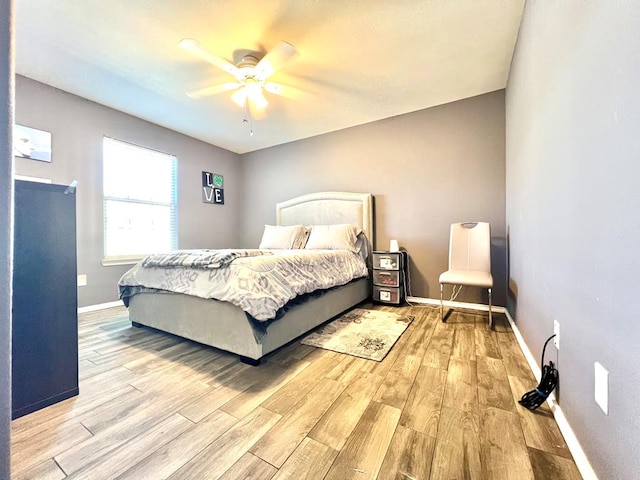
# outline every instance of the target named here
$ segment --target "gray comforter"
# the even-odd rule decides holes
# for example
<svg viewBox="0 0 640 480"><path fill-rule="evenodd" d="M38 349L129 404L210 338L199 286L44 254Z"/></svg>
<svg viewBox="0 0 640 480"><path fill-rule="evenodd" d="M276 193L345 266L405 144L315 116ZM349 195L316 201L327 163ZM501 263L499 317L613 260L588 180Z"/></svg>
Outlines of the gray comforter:
<svg viewBox="0 0 640 480"><path fill-rule="evenodd" d="M119 282L120 295L122 299L146 288L186 294L229 302L237 306L258 320L263 321L275 318L277 311L290 301L300 295L345 284L354 279L367 276L367 265L360 255L346 250L276 250L257 255L235 255L226 266L212 267L151 266L146 268L143 260L123 275Z"/></svg>

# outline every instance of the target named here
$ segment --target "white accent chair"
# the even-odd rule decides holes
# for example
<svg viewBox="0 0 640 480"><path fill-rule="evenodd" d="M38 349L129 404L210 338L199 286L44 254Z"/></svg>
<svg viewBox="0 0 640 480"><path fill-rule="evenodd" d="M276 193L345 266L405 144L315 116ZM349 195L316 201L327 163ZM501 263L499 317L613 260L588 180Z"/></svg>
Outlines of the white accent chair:
<svg viewBox="0 0 640 480"><path fill-rule="evenodd" d="M445 284L451 285L480 287L488 289L489 310L489 326L493 328L491 303L493 282L491 271L490 246L490 224L485 222L466 222L452 224L450 229L449 260L448 270L439 276L440 290L440 306L441 320L445 322L443 303L443 290Z"/></svg>

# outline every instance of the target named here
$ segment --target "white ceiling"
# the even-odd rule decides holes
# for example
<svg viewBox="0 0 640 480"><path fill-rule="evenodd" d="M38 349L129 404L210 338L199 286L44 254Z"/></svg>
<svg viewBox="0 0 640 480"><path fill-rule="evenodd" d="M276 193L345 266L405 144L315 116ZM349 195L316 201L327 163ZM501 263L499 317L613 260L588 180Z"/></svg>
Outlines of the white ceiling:
<svg viewBox="0 0 640 480"><path fill-rule="evenodd" d="M505 88L525 0L78 0L16 0L16 69L17 73L240 154L437 105ZM234 78L197 58L177 46L184 37L194 38L213 54L232 61L238 50L268 51L283 39L296 47L300 55L269 79L293 88L290 98L265 94L270 102L265 120L253 121L254 136L250 136L244 110L231 101L229 92L195 100L184 93Z"/></svg>

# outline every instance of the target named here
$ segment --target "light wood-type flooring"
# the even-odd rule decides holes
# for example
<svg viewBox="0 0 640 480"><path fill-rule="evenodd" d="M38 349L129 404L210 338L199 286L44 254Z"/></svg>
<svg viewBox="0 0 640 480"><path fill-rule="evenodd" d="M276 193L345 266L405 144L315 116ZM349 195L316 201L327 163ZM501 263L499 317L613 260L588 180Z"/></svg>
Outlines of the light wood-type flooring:
<svg viewBox="0 0 640 480"><path fill-rule="evenodd" d="M80 396L12 421L12 478L55 479L272 479L396 479L400 480L457 479L580 479L579 471L547 406L533 413L516 404L519 397L537 385L505 317L497 314L495 331L488 329L485 313L454 312L446 324L439 321L438 309L426 306L387 307L368 304L364 307L412 314L416 318L382 363L370 361L294 343L267 357L258 368L244 365L233 355L150 329L132 327L124 307L79 315Z"/></svg>

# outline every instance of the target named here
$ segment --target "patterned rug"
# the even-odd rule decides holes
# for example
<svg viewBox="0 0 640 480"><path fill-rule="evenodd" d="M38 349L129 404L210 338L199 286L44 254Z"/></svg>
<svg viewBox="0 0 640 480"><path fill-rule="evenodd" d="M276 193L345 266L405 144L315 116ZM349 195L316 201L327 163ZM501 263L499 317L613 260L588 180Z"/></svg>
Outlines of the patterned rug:
<svg viewBox="0 0 640 480"><path fill-rule="evenodd" d="M414 318L408 315L402 315L381 311L356 308L346 313L329 323L317 329L301 341L302 344L313 346L354 356L381 362Z"/></svg>

